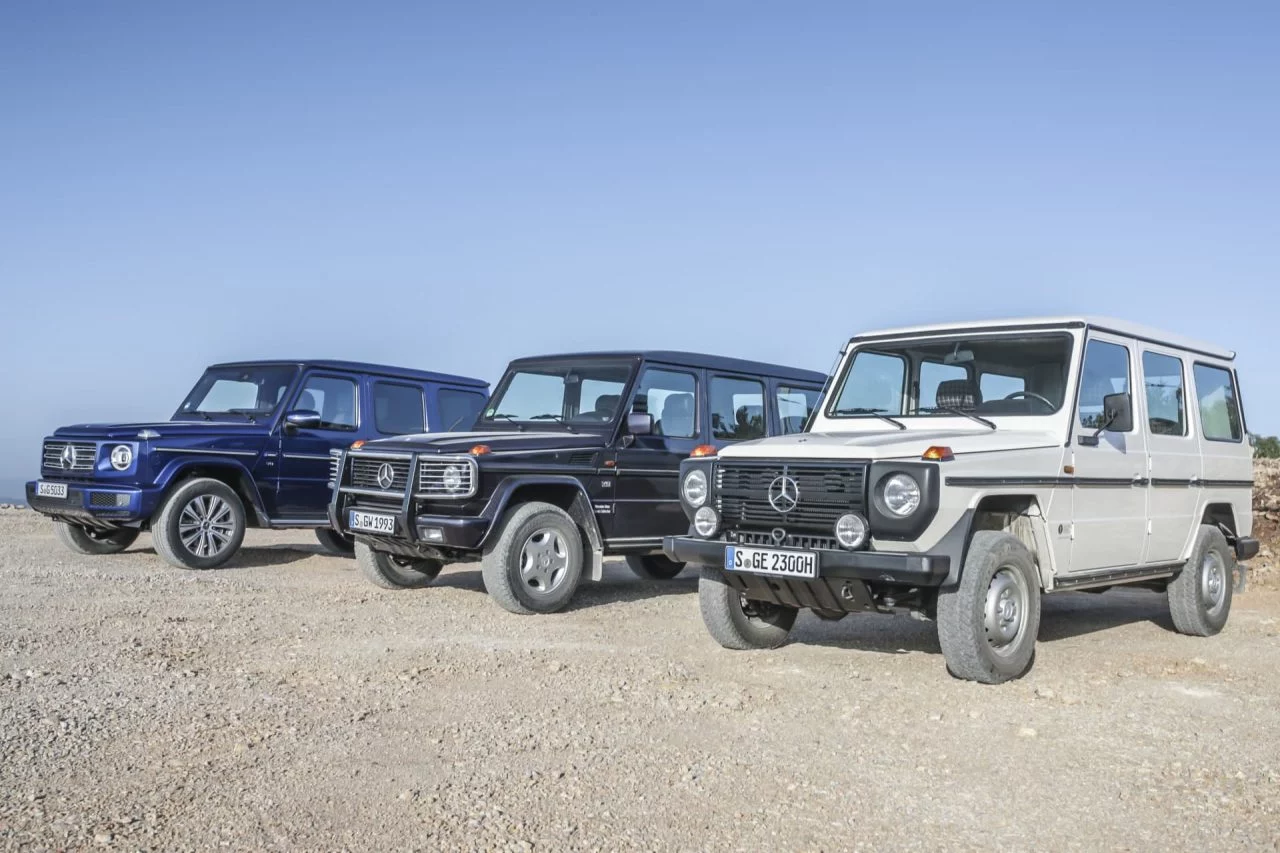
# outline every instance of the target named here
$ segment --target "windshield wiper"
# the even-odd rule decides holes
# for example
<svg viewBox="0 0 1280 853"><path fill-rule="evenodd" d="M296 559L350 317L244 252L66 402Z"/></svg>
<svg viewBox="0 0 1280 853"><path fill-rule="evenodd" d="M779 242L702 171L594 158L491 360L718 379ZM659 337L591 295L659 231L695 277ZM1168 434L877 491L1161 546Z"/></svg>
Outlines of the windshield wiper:
<svg viewBox="0 0 1280 853"><path fill-rule="evenodd" d="M530 417L529 420L533 421L542 420L554 420L563 425L571 432L575 432L572 426L561 416L548 413Z"/></svg>
<svg viewBox="0 0 1280 853"><path fill-rule="evenodd" d="M240 415L246 418L251 423L257 423L255 415L255 410L243 409L231 409L227 412L234 414Z"/></svg>
<svg viewBox="0 0 1280 853"><path fill-rule="evenodd" d="M487 416L488 421L500 418L507 420L514 424L520 432L525 430L525 428L515 416L503 413L497 413Z"/></svg>
<svg viewBox="0 0 1280 853"><path fill-rule="evenodd" d="M906 430L906 425L899 421L885 414L885 410L879 409L860 407L855 408L837 409L832 413L837 416L848 415L871 415L879 418L891 424L900 430Z"/></svg>
<svg viewBox="0 0 1280 853"><path fill-rule="evenodd" d="M201 417L207 421L213 421L214 419L211 413L200 410L189 410L183 414L194 415Z"/></svg>
<svg viewBox="0 0 1280 853"><path fill-rule="evenodd" d="M937 406L929 409L923 409L920 411L935 412L944 412L965 417L984 425L988 427L993 431L998 429L997 425L991 421L975 414L956 407L946 406Z"/></svg>

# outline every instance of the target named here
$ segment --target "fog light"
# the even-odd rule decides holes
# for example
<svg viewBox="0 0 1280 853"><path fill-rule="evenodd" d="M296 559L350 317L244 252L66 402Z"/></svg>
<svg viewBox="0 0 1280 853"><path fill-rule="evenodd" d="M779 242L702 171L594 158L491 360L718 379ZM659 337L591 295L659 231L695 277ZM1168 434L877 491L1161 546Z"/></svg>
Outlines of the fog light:
<svg viewBox="0 0 1280 853"><path fill-rule="evenodd" d="M442 528L434 527L428 527L426 528L421 528L419 532L421 540L428 542L444 542L444 533Z"/></svg>
<svg viewBox="0 0 1280 853"><path fill-rule="evenodd" d="M867 523L862 517L856 514L851 513L840 516L835 527L835 536L840 545L847 549L855 549L861 546L867 539Z"/></svg>
<svg viewBox="0 0 1280 853"><path fill-rule="evenodd" d="M698 535L704 538L710 538L718 532L720 520L715 510L708 506L702 506L694 515L694 528Z"/></svg>
<svg viewBox="0 0 1280 853"><path fill-rule="evenodd" d="M126 471L130 466L133 459L133 452L131 446L122 444L113 448L110 455L110 461L113 468L120 471Z"/></svg>

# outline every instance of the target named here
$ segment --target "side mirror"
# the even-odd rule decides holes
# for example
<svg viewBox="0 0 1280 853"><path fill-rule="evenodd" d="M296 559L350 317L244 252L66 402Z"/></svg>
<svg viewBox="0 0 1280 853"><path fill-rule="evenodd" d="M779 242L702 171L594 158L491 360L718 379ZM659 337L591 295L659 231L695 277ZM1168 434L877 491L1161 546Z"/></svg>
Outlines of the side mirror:
<svg viewBox="0 0 1280 853"><path fill-rule="evenodd" d="M321 417L320 413L313 410L296 410L287 413L285 420L286 429L292 430L318 428L321 423Z"/></svg>
<svg viewBox="0 0 1280 853"><path fill-rule="evenodd" d="M1098 446L1101 433L1105 431L1118 432L1130 432L1133 428L1132 397L1127 393L1117 393L1104 396L1103 401L1103 418L1092 435L1079 435L1079 443L1084 446Z"/></svg>
<svg viewBox="0 0 1280 853"><path fill-rule="evenodd" d="M654 420L651 414L633 412L628 414L627 421L627 429L630 434L635 436L648 435L653 432Z"/></svg>

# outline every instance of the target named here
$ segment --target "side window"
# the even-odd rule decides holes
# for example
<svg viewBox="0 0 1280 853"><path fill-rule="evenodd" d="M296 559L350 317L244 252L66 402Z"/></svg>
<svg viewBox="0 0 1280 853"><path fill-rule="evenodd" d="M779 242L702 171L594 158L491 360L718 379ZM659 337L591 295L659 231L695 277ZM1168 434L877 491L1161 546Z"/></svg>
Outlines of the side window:
<svg viewBox="0 0 1280 853"><path fill-rule="evenodd" d="M652 367L647 367L642 375L633 400L632 412L652 415L654 419L654 435L682 438L694 438L697 434L696 378L692 374Z"/></svg>
<svg viewBox="0 0 1280 853"><path fill-rule="evenodd" d="M1156 435L1183 436L1187 434L1183 372L1182 360L1172 356L1151 352L1142 352L1143 377L1150 434Z"/></svg>
<svg viewBox="0 0 1280 853"><path fill-rule="evenodd" d="M1026 390L1026 380L1022 377L1011 376L995 373L983 372L980 377L980 391L983 402L988 402L994 400L1002 400L1012 394Z"/></svg>
<svg viewBox="0 0 1280 853"><path fill-rule="evenodd" d="M935 408L939 405L953 406L965 409L973 409L981 401L973 399L972 388L966 368L956 365L950 365L925 360L920 366L919 389L919 409L926 410ZM943 389L943 399L941 405L938 400L938 392L943 383L951 383L948 387Z"/></svg>
<svg viewBox="0 0 1280 853"><path fill-rule="evenodd" d="M791 434L801 432L809 416L817 405L820 397L820 391L812 388L803 388L780 385L777 388L776 397L782 434Z"/></svg>
<svg viewBox="0 0 1280 853"><path fill-rule="evenodd" d="M764 405L764 385L759 381L725 377L712 377L710 381L710 394L713 437L720 440L737 441L763 437L766 433L766 423Z"/></svg>
<svg viewBox="0 0 1280 853"><path fill-rule="evenodd" d="M1197 396L1201 428L1206 439L1216 441L1242 441L1243 432L1237 395L1232 375L1228 370L1203 364L1194 364L1193 373Z"/></svg>
<svg viewBox="0 0 1280 853"><path fill-rule="evenodd" d="M310 410L319 412L321 417L320 428L329 429L354 430L357 424L357 385L352 379L318 375L311 375L307 379L297 398L294 408L300 410Z"/></svg>
<svg viewBox="0 0 1280 853"><path fill-rule="evenodd" d="M472 427L484 406L486 397L478 393L446 388L441 388L437 394L437 401L440 414L440 423L437 428L446 431L467 431Z"/></svg>
<svg viewBox="0 0 1280 853"><path fill-rule="evenodd" d="M1104 415L1104 397L1113 394L1130 392L1129 350L1118 344L1097 340L1090 340L1087 345L1082 373L1078 412L1080 425L1085 428L1096 428L1102 424Z"/></svg>
<svg viewBox="0 0 1280 853"><path fill-rule="evenodd" d="M373 384L372 395L374 411L375 428L381 433L391 435L415 434L425 432L424 397L420 387L378 381Z"/></svg>

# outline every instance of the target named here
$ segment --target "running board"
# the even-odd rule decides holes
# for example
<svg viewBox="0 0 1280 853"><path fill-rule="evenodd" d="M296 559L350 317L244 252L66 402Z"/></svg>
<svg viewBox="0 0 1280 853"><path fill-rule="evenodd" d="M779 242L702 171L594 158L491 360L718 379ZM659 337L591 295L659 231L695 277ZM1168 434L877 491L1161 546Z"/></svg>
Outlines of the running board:
<svg viewBox="0 0 1280 853"><path fill-rule="evenodd" d="M271 529L306 528L329 527L329 520L327 516L318 516L313 518L281 519L270 519L267 526Z"/></svg>
<svg viewBox="0 0 1280 853"><path fill-rule="evenodd" d="M1184 564L1178 563L1158 566L1148 566L1130 569L1110 570L1083 575L1056 579L1052 592L1077 590L1092 587L1117 585L1149 580L1156 580L1175 576Z"/></svg>

